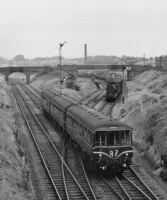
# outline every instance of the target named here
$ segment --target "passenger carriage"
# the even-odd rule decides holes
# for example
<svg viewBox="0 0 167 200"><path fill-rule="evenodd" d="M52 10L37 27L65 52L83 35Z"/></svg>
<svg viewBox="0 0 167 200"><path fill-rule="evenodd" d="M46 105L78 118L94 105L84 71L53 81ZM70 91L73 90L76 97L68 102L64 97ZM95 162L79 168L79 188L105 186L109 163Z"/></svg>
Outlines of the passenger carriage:
<svg viewBox="0 0 167 200"><path fill-rule="evenodd" d="M67 117L70 116L70 120L73 121L74 125L68 125L68 120L66 123L66 129L72 137L82 148L82 149L92 161L92 165L93 165L102 169L108 169L114 166L115 167L120 168L120 170L127 168L131 163L131 159L133 155L132 146L132 131L131 127L127 126L126 124L122 123L117 120L114 120L105 115L83 105L79 106L74 106L70 107L67 111Z"/></svg>
<svg viewBox="0 0 167 200"><path fill-rule="evenodd" d="M69 98L65 95L59 93L55 93L50 89L42 92L41 99L41 103L45 111L51 115L63 129L67 133L70 135L71 139L77 143L82 151L83 158L88 162L87 164L91 167L95 167L104 170L117 169L118 171L122 171L130 165L133 154L132 147L132 131L131 127L117 120L111 119L111 118L76 101Z"/></svg>

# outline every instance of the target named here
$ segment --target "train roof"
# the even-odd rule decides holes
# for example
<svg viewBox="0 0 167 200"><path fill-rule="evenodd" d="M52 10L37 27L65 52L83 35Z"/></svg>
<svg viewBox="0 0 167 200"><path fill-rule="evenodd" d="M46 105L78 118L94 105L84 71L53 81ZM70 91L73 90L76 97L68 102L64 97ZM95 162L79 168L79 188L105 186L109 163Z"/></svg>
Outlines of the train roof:
<svg viewBox="0 0 167 200"><path fill-rule="evenodd" d="M126 124L115 119L109 117L102 113L95 110L84 105L75 105L71 107L70 107L67 112L73 116L75 117L75 119L80 121L81 123L86 124L89 129L94 131L103 127L109 128L111 129L117 127L125 129L129 129L131 130L132 128Z"/></svg>
<svg viewBox="0 0 167 200"><path fill-rule="evenodd" d="M132 128L126 124L110 117L89 107L74 100L67 96L68 95L54 93L53 89L48 89L42 92L44 96L48 96L51 100L53 103L58 104L60 108L64 109L68 108L67 113L83 124L87 126L90 130L94 131L98 129L106 127L107 128L111 129L117 127L119 128L131 130Z"/></svg>
<svg viewBox="0 0 167 200"><path fill-rule="evenodd" d="M46 90L42 92L42 95L50 99L50 101L56 104L58 104L59 107L63 109L65 109L70 106L76 104L80 103L79 102L71 98L66 95L63 94L56 90L49 88L51 89L46 89Z"/></svg>
<svg viewBox="0 0 167 200"><path fill-rule="evenodd" d="M52 90L48 89L47 89L43 91L42 90L41 95L46 97L47 98L51 99L53 96L61 94L57 92L57 94L55 94Z"/></svg>

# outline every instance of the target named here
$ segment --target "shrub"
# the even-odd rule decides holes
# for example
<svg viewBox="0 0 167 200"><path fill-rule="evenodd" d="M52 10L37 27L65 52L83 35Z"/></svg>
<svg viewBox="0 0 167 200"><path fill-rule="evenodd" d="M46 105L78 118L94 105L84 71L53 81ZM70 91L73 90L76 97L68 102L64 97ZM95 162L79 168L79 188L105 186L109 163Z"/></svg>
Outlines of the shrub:
<svg viewBox="0 0 167 200"><path fill-rule="evenodd" d="M36 77L41 76L50 72L54 70L53 69L51 66L44 66L39 72L36 76Z"/></svg>
<svg viewBox="0 0 167 200"><path fill-rule="evenodd" d="M150 135L147 135L145 139L148 144L149 142L151 146L154 142L154 137L152 133L148 134Z"/></svg>

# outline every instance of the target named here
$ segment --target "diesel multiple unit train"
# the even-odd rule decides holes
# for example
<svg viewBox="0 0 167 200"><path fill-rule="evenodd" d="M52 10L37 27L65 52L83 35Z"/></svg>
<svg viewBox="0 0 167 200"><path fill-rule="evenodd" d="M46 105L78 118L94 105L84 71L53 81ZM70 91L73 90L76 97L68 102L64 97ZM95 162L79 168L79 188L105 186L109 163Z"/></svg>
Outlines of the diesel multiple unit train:
<svg viewBox="0 0 167 200"><path fill-rule="evenodd" d="M131 160L133 155L132 146L132 128L124 123L113 119L93 109L70 98L63 94L61 94L55 90L51 89L46 89L41 94L41 105L45 113L53 118L56 123L62 128L64 133L69 135L70 139L76 144L81 151L84 161L89 169L98 169L109 172L115 171L122 172L131 164Z"/></svg>

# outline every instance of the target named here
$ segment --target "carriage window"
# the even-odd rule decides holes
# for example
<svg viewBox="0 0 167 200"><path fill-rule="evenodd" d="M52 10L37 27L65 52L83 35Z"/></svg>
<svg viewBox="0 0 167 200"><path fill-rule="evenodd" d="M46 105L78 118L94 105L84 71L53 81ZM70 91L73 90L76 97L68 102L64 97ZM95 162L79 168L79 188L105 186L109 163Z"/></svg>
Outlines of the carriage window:
<svg viewBox="0 0 167 200"><path fill-rule="evenodd" d="M109 132L107 135L107 145L109 146L113 146L114 144L114 137L115 133L114 135L115 132Z"/></svg>
<svg viewBox="0 0 167 200"><path fill-rule="evenodd" d="M128 145L132 144L131 143L131 132L129 131L125 131L124 135L125 133L125 143Z"/></svg>
<svg viewBox="0 0 167 200"><path fill-rule="evenodd" d="M49 106L49 99L47 99L47 106Z"/></svg>
<svg viewBox="0 0 167 200"><path fill-rule="evenodd" d="M80 124L79 129L79 131L80 135L84 136L84 128L82 124Z"/></svg>
<svg viewBox="0 0 167 200"><path fill-rule="evenodd" d="M42 102L43 104L47 104L47 100L44 98L43 97Z"/></svg>
<svg viewBox="0 0 167 200"><path fill-rule="evenodd" d="M72 120L71 120L70 116L67 116L67 122L70 126L72 124Z"/></svg>
<svg viewBox="0 0 167 200"><path fill-rule="evenodd" d="M63 118L64 118L63 114L64 114L62 109L61 111L60 109L60 117Z"/></svg>
<svg viewBox="0 0 167 200"><path fill-rule="evenodd" d="M73 123L73 121L71 117L70 117L69 116L69 120L71 127Z"/></svg>
<svg viewBox="0 0 167 200"><path fill-rule="evenodd" d="M96 132L96 146L104 146L105 144L105 132Z"/></svg>
<svg viewBox="0 0 167 200"><path fill-rule="evenodd" d="M115 135L115 145L118 146L123 145L125 141L124 135L124 131L117 131Z"/></svg>
<svg viewBox="0 0 167 200"><path fill-rule="evenodd" d="M92 132L88 131L88 142L91 143L91 133Z"/></svg>
<svg viewBox="0 0 167 200"><path fill-rule="evenodd" d="M55 107L55 112L58 116L59 115L59 111L57 107Z"/></svg>
<svg viewBox="0 0 167 200"><path fill-rule="evenodd" d="M78 131L78 129L79 123L75 120L74 119L73 124L74 130Z"/></svg>
<svg viewBox="0 0 167 200"><path fill-rule="evenodd" d="M130 131L126 131L128 130L124 131L120 131L116 132L115 141L115 145L119 145L117 146L124 145L130 145L131 143Z"/></svg>
<svg viewBox="0 0 167 200"><path fill-rule="evenodd" d="M79 122L77 120L77 130L79 133Z"/></svg>
<svg viewBox="0 0 167 200"><path fill-rule="evenodd" d="M82 131L83 127L82 129L82 124L79 124L79 134L82 135Z"/></svg>
<svg viewBox="0 0 167 200"><path fill-rule="evenodd" d="M53 110L53 105L51 103L50 105L50 110L51 114Z"/></svg>
<svg viewBox="0 0 167 200"><path fill-rule="evenodd" d="M89 137L87 136L88 134L88 130L85 126L85 138Z"/></svg>
<svg viewBox="0 0 167 200"><path fill-rule="evenodd" d="M82 134L84 137L84 126L82 126Z"/></svg>
<svg viewBox="0 0 167 200"><path fill-rule="evenodd" d="M76 120L72 119L72 125L75 130L76 123L75 125L75 121Z"/></svg>
<svg viewBox="0 0 167 200"><path fill-rule="evenodd" d="M130 145L131 143L131 132L128 130L124 130L126 131L117 131L101 132L96 132L96 146L117 146Z"/></svg>

